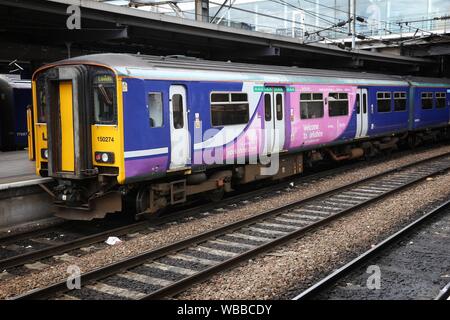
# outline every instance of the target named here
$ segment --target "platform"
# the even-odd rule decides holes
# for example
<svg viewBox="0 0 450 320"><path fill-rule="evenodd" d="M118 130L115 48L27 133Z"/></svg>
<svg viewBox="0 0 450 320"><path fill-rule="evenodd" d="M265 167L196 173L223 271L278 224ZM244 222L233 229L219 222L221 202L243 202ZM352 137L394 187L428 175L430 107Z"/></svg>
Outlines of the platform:
<svg viewBox="0 0 450 320"><path fill-rule="evenodd" d="M28 160L28 156L27 151L14 151L12 152L0 152L0 229L9 228L47 218L52 216L52 199L50 195L45 192L41 185L52 182L52 178L43 178L36 175L35 170L34 162Z"/></svg>
<svg viewBox="0 0 450 320"><path fill-rule="evenodd" d="M50 182L53 179L40 177L35 174L35 168L34 163L28 159L27 151L23 150L24 151L0 152L0 191L3 190L13 188L18 188Z"/></svg>

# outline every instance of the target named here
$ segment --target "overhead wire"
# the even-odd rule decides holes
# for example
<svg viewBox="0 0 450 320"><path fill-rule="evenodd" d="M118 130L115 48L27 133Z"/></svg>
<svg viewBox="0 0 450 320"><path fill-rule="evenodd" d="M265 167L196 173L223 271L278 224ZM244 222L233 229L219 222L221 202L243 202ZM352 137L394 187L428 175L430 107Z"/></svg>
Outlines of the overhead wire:
<svg viewBox="0 0 450 320"><path fill-rule="evenodd" d="M297 21L265 13L255 11L238 7L227 6L230 10L234 10L248 13L263 17L291 23L295 25L301 25L302 27L310 27L309 31L305 28L305 36L307 37L315 34L322 38L326 37L321 32L330 31L341 34L349 35L348 31L343 31L343 27L352 21L351 17L347 20L343 20L339 18L330 16L325 14L319 14L307 9L298 6L288 1L282 0L268 0L271 2L284 6L299 10L312 17L327 23L327 25L320 25ZM411 27L408 23L427 21L427 20L419 20L415 21L401 21L396 23L400 25L407 25L409 29L413 28L417 30L447 39L448 37L415 27ZM360 33L356 33L356 37L361 40L372 40L388 42L395 42L395 39L379 39L369 35ZM303 1L340 12L344 13L348 16L348 11L345 11L336 7L331 7L315 1L307 0L303 0ZM385 27L383 28L371 29L371 32L382 31L395 35L402 33L400 32L395 32ZM271 26L259 24L250 24L246 21L230 20L231 22L246 23L253 26L274 29L274 26ZM368 17L359 14L355 17L359 23L367 23ZM226 0L222 3L218 3L210 0L210 3L217 5L221 8L225 6L228 0ZM437 17L427 19L429 20L448 19L450 18L449 16ZM377 20L388 24L393 24L396 22L387 22L383 20ZM220 10L218 10L214 16L208 18L216 19L215 18ZM195 15L196 14L185 10L184 13ZM323 17L334 19L334 21L331 21ZM320 39L313 42L321 41Z"/></svg>

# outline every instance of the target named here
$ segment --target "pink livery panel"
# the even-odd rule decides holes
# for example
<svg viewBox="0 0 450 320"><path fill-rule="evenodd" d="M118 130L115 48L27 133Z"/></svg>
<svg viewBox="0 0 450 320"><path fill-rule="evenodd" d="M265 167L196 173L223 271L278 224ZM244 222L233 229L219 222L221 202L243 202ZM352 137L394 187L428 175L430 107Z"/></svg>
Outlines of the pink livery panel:
<svg viewBox="0 0 450 320"><path fill-rule="evenodd" d="M340 137L349 126L354 110L357 87L345 85L328 85L302 84L292 85L284 85L290 88L289 92L285 91L284 120L284 138L280 151L297 149L310 146L326 144L334 141ZM246 87L250 99L250 120L248 124L243 126L226 126L220 129L215 129L209 134L209 138L203 139L203 143L197 144L194 153L194 164L233 163L237 158L256 157L265 153L269 132L274 133L266 128L266 123L264 119L264 94L254 92L251 86ZM300 98L303 93L321 94L322 98L319 103L322 111L307 118L301 116L301 103ZM346 111L344 115L329 115L329 100L341 93L346 94ZM275 87L271 83L268 87Z"/></svg>
<svg viewBox="0 0 450 320"><path fill-rule="evenodd" d="M344 85L293 85L295 91L290 93L290 106L288 106L290 114L290 125L291 129L289 149L295 149L300 147L324 144L332 142L339 138L349 125L355 104L357 87ZM300 107L301 104L300 97L302 93L322 93L323 101L323 115L318 114L312 117L302 119ZM348 110L346 115L330 116L328 106L330 98L329 95L337 93L347 93L348 101Z"/></svg>

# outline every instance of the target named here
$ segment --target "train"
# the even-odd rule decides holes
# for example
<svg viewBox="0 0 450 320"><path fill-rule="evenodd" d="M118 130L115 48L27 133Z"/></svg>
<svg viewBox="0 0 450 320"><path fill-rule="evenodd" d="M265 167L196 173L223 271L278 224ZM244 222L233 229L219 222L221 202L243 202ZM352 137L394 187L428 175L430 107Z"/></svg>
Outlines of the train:
<svg viewBox="0 0 450 320"><path fill-rule="evenodd" d="M28 146L27 111L32 101L31 80L22 80L18 75L0 75L0 151L8 151L24 149Z"/></svg>
<svg viewBox="0 0 450 320"><path fill-rule="evenodd" d="M300 174L307 168L322 162L369 158L377 154L391 151L403 145L413 147L421 143L450 137L450 79L403 76L213 61L181 56L154 56L104 53L77 57L43 66L34 73L32 81L33 95L33 116L30 120L37 175L54 177L55 185L49 192L53 195L57 215L69 219L89 220L104 217L107 212L122 211L139 217L155 214L170 206L185 203L189 198L204 197L214 201L245 184L262 180L277 180Z"/></svg>

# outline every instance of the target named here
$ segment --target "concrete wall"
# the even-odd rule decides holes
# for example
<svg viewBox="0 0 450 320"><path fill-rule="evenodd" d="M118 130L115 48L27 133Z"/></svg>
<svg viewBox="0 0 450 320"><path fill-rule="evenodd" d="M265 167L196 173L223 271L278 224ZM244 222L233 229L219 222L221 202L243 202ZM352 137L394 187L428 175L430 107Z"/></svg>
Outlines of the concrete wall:
<svg viewBox="0 0 450 320"><path fill-rule="evenodd" d="M42 188L37 185L24 187L14 188L0 191L0 229L9 227L13 227L18 225L52 217L52 199Z"/></svg>

